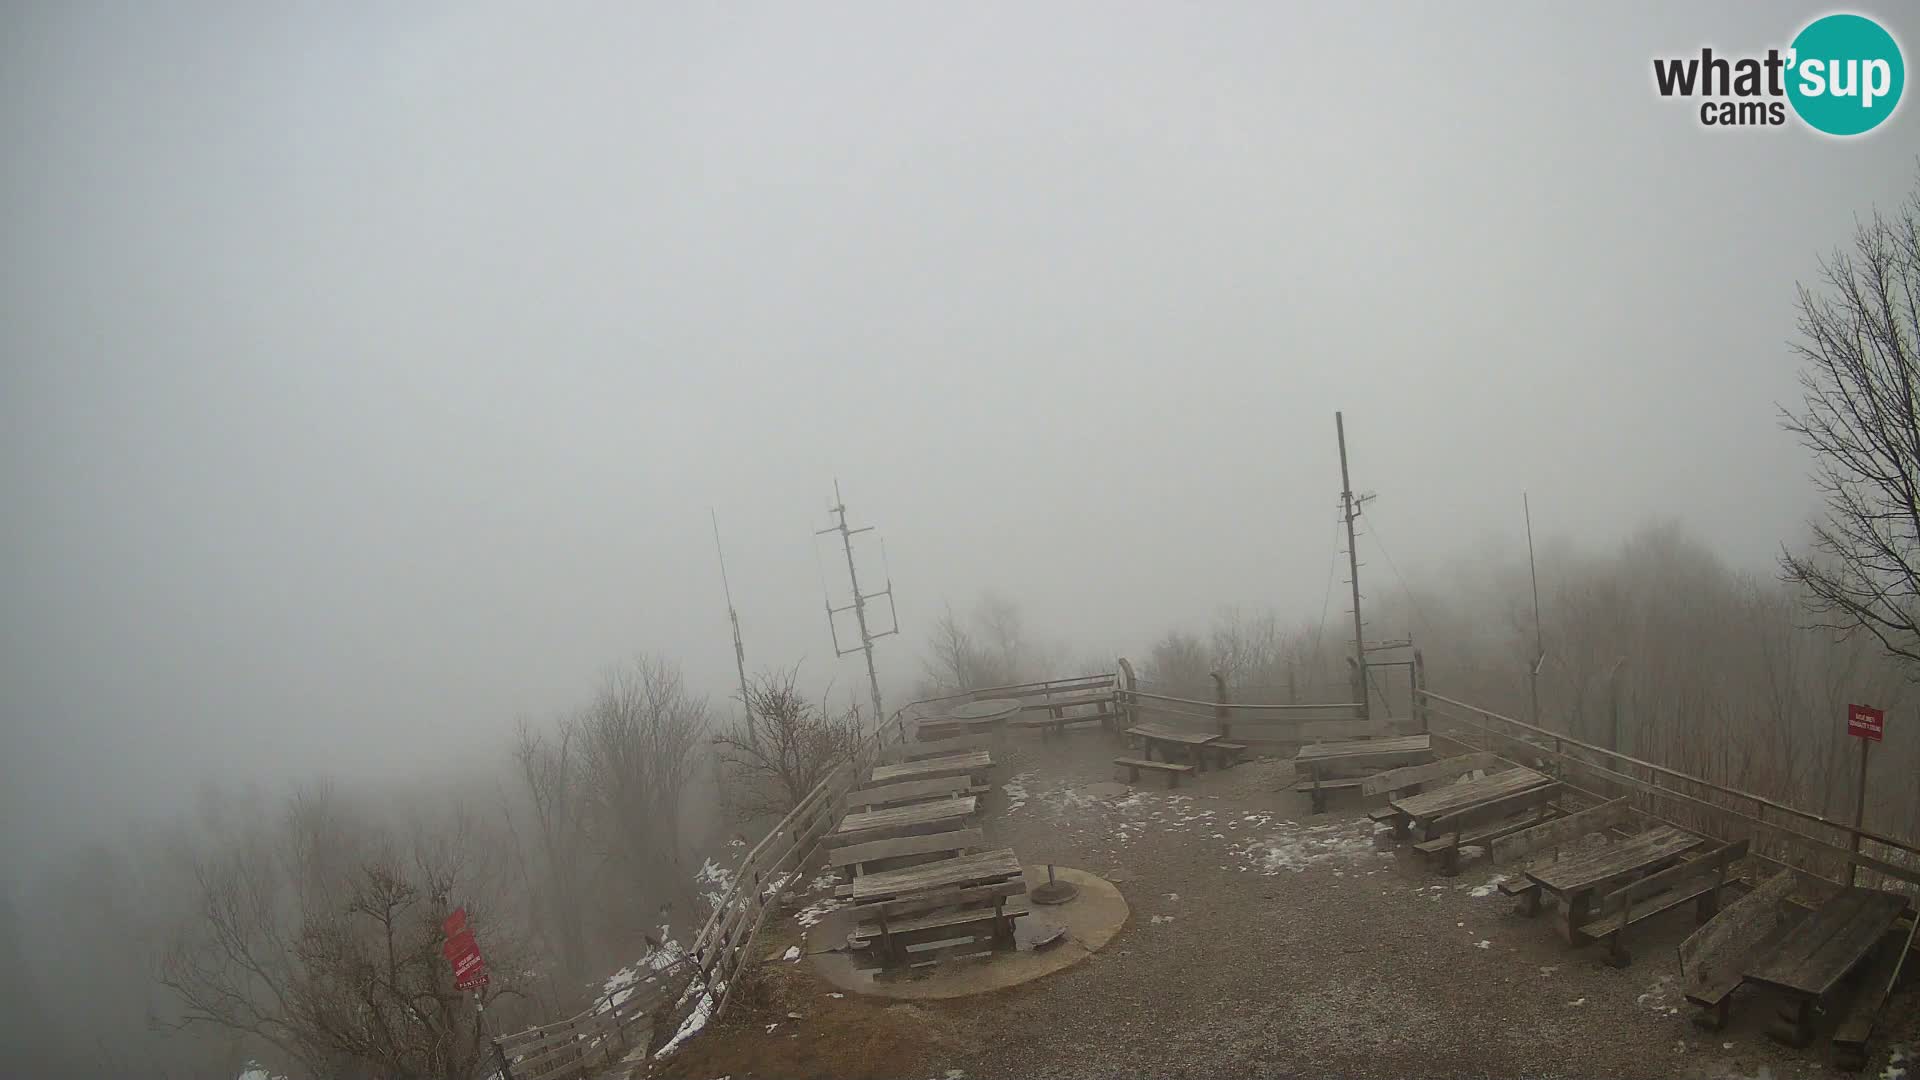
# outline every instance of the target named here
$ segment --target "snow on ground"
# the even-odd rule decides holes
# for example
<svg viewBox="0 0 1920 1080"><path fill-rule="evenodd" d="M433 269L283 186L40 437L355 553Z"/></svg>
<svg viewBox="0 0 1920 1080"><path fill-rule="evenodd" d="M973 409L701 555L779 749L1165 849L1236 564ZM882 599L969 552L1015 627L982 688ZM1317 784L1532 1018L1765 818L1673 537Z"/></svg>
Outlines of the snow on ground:
<svg viewBox="0 0 1920 1080"><path fill-rule="evenodd" d="M1298 873L1312 867L1354 863L1368 857L1391 859L1393 853L1375 850L1373 838L1373 822L1362 817L1356 821L1334 822L1303 827L1290 820L1280 821L1276 829L1263 836L1242 842L1233 852L1245 861L1245 867L1270 876L1285 871Z"/></svg>
<svg viewBox="0 0 1920 1080"><path fill-rule="evenodd" d="M719 865L712 858L708 858L694 877L695 885L704 887L701 895L711 907L717 909L724 903L732 887L732 871Z"/></svg>
<svg viewBox="0 0 1920 1080"><path fill-rule="evenodd" d="M1022 808L1025 804L1029 793L1027 785L1036 778L1037 774L1031 770L1013 775L1001 788L1009 798L1004 813L1011 814Z"/></svg>
<svg viewBox="0 0 1920 1080"><path fill-rule="evenodd" d="M250 1060L247 1064L244 1071L238 1076L237 1080L286 1080L285 1075L271 1075L267 1069L256 1061Z"/></svg>
<svg viewBox="0 0 1920 1080"><path fill-rule="evenodd" d="M664 944L632 964L622 968L607 979L602 987L599 1011L604 1012L623 1004L642 980L669 967L686 956L684 948L672 938L669 925L663 923L659 928L658 937Z"/></svg>
<svg viewBox="0 0 1920 1080"><path fill-rule="evenodd" d="M1889 1048L1888 1063L1880 1075L1880 1080L1905 1080L1908 1074L1907 1064L1911 1059L1910 1049L1904 1045L1896 1045Z"/></svg>
<svg viewBox="0 0 1920 1080"><path fill-rule="evenodd" d="M1495 874L1484 883L1471 889L1469 895L1474 898L1482 898L1492 895L1496 892L1499 885L1507 880L1507 876L1503 874Z"/></svg>
<svg viewBox="0 0 1920 1080"><path fill-rule="evenodd" d="M656 1060L667 1058L686 1040L704 1029L711 1016L719 995L724 993L726 983L720 983L713 988L702 992L693 1010L682 1023L673 1037L653 1055Z"/></svg>

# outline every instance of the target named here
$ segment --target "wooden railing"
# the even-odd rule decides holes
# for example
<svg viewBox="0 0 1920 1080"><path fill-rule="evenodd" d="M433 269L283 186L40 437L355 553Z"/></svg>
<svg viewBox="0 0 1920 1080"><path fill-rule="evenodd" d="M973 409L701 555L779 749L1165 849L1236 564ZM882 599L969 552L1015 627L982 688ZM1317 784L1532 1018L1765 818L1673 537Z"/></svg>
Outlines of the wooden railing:
<svg viewBox="0 0 1920 1080"><path fill-rule="evenodd" d="M1816 877L1845 882L1861 869L1882 879L1876 884L1897 888L1920 887L1920 846L1634 757L1423 689L1415 697L1434 722L1433 728L1463 743L1509 754L1529 754L1556 767L1561 783L1603 800L1624 795L1649 814L1725 840L1752 839L1752 856Z"/></svg>

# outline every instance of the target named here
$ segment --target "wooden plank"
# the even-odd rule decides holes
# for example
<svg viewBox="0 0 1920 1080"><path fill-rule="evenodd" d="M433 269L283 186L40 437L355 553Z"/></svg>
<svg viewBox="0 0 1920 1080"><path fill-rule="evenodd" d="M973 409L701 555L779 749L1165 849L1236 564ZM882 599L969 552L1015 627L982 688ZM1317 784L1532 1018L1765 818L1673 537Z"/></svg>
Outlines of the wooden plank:
<svg viewBox="0 0 1920 1080"><path fill-rule="evenodd" d="M1418 734L1387 738L1328 742L1301 747L1294 757L1297 762L1320 762L1343 757L1374 757L1399 753L1431 751L1431 735Z"/></svg>
<svg viewBox="0 0 1920 1080"><path fill-rule="evenodd" d="M972 785L968 776L959 774L859 789L849 792L846 800L848 805L874 807L968 793Z"/></svg>
<svg viewBox="0 0 1920 1080"><path fill-rule="evenodd" d="M1560 796L1563 790L1558 782L1549 782L1506 795L1471 805L1434 819L1430 828L1433 833L1458 835L1467 831L1501 822L1524 812L1541 808ZM1478 841L1462 839L1459 844L1473 843Z"/></svg>
<svg viewBox="0 0 1920 1080"><path fill-rule="evenodd" d="M1841 1068L1859 1069L1865 1065L1865 1049L1883 1008L1898 983L1900 972L1913 942L1920 919L1901 927L1896 925L1874 951L1861 975L1859 988L1831 1038Z"/></svg>
<svg viewBox="0 0 1920 1080"><path fill-rule="evenodd" d="M1024 876L1010 880L921 894L876 902L853 909L864 918L870 911L877 917L884 915L887 919L904 918L943 908L994 901L1028 893Z"/></svg>
<svg viewBox="0 0 1920 1080"><path fill-rule="evenodd" d="M1572 844L1590 834L1625 824L1633 817L1629 799L1621 798L1497 840L1490 849L1490 857L1496 862L1520 857L1548 848Z"/></svg>
<svg viewBox="0 0 1920 1080"><path fill-rule="evenodd" d="M1001 848L887 872L868 875L835 888L835 895L860 903L877 899L986 882L1022 873L1019 861L1012 848Z"/></svg>
<svg viewBox="0 0 1920 1080"><path fill-rule="evenodd" d="M1198 732L1173 728L1157 724L1141 724L1126 729L1127 734L1146 739L1195 746L1202 746L1218 740L1223 737L1216 732Z"/></svg>
<svg viewBox="0 0 1920 1080"><path fill-rule="evenodd" d="M1707 875L1723 876L1727 866L1747 855L1750 841L1744 839L1737 842L1723 845L1694 859L1683 862L1628 884L1601 897L1596 910L1603 915L1629 907L1683 882Z"/></svg>
<svg viewBox="0 0 1920 1080"><path fill-rule="evenodd" d="M1065 709L1089 705L1108 706L1113 702L1113 693L1080 694L1048 698L1042 700L1023 702L1022 711Z"/></svg>
<svg viewBox="0 0 1920 1080"><path fill-rule="evenodd" d="M1476 780L1457 783L1423 794L1391 799L1389 804L1417 822L1425 822L1473 806L1554 782L1549 777L1529 769L1517 767Z"/></svg>
<svg viewBox="0 0 1920 1080"><path fill-rule="evenodd" d="M1704 838L1667 826L1660 826L1602 847L1572 852L1557 861L1531 864L1523 871L1529 879L1558 894L1565 894L1603 888L1611 883L1678 856L1705 843Z"/></svg>
<svg viewBox="0 0 1920 1080"><path fill-rule="evenodd" d="M875 786L910 780L927 779L953 775L967 775L985 772L993 767L991 755L987 750L973 750L965 752L892 765L876 767L871 774L870 783Z"/></svg>
<svg viewBox="0 0 1920 1080"><path fill-rule="evenodd" d="M1146 759L1126 757L1113 758L1113 764L1137 768L1185 774L1195 772L1194 766L1189 764L1164 762Z"/></svg>
<svg viewBox="0 0 1920 1080"><path fill-rule="evenodd" d="M1492 752L1480 752L1420 765L1399 768L1377 773L1367 778L1362 787L1363 794L1370 796L1386 793L1436 781L1452 780L1466 773L1478 770L1492 771L1504 761Z"/></svg>
<svg viewBox="0 0 1920 1080"><path fill-rule="evenodd" d="M919 826L953 823L972 815L975 811L976 797L966 796L961 798L848 814L825 840L829 847L886 838L878 833L893 829L913 829ZM929 831L921 827L918 832Z"/></svg>
<svg viewBox="0 0 1920 1080"><path fill-rule="evenodd" d="M982 830L975 828L873 841L840 847L829 854L829 865L836 868L890 858L948 851L959 852L984 846Z"/></svg>
<svg viewBox="0 0 1920 1080"><path fill-rule="evenodd" d="M1379 720L1306 721L1299 726L1302 740L1313 742L1389 737L1395 734L1392 724Z"/></svg>
<svg viewBox="0 0 1920 1080"><path fill-rule="evenodd" d="M1677 951L1688 1001L1704 1008L1718 1010L1708 1025L1717 1028L1725 1023L1724 1003L1743 980L1745 968L1797 926L1807 913L1789 900L1796 881L1793 871L1782 870L1757 888L1726 907L1682 942Z"/></svg>
<svg viewBox="0 0 1920 1080"><path fill-rule="evenodd" d="M889 922L886 931L891 934L905 934L917 931L966 925L999 917L1019 917L1030 913L1030 903L1024 896L1008 899L997 913L995 907L948 908L922 915ZM881 935L878 921L860 923L849 936L852 942L857 945Z"/></svg>
<svg viewBox="0 0 1920 1080"><path fill-rule="evenodd" d="M1745 972L1747 979L1810 997L1824 997L1866 954L1908 906L1906 896L1853 886L1845 889L1814 912L1780 948Z"/></svg>

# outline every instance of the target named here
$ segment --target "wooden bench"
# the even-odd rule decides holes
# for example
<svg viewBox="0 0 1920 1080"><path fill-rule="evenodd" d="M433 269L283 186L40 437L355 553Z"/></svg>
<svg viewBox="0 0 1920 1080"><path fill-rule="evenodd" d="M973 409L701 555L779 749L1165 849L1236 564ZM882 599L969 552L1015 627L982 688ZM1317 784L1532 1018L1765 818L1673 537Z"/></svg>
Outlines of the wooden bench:
<svg viewBox="0 0 1920 1080"><path fill-rule="evenodd" d="M946 889L870 904L856 910L863 918L860 927L849 936L850 945L856 936L872 949L884 965L905 961L910 945L966 935L956 931L960 927L991 922L995 944L1003 947L1012 945L1012 920L1027 913L1024 901L1013 907L1019 913L1009 918L1009 906L1017 896L1023 899L1028 889L1023 877L1017 875L1009 880L964 888ZM899 924L925 919L927 924L909 929Z"/></svg>
<svg viewBox="0 0 1920 1080"><path fill-rule="evenodd" d="M1432 827L1435 834L1413 846L1424 855L1439 856L1439 873L1443 876L1457 876L1460 848L1472 845L1487 846L1494 840L1535 826L1556 815L1551 805L1562 793L1562 786L1555 781L1460 810L1437 819Z"/></svg>
<svg viewBox="0 0 1920 1080"><path fill-rule="evenodd" d="M1703 855L1649 875L1601 897L1596 917L1577 926L1576 935L1582 941L1601 941L1607 946L1608 962L1615 967L1629 966L1632 957L1625 945L1626 930L1632 925L1688 902L1696 903L1696 920L1703 925L1717 913L1720 890L1724 887L1731 864L1746 856L1750 847L1748 839L1724 845Z"/></svg>
<svg viewBox="0 0 1920 1080"><path fill-rule="evenodd" d="M844 872L849 878L906 865L879 866L884 862L929 856L948 857L982 849L984 845L982 829L973 828L859 843L833 849L829 853L829 864L834 870Z"/></svg>
<svg viewBox="0 0 1920 1080"><path fill-rule="evenodd" d="M1524 857L1539 851L1577 842L1591 833L1604 832L1627 823L1633 813L1627 799L1621 798L1492 840L1489 844L1489 857L1495 864ZM1539 910L1540 891L1537 885L1523 875L1497 886L1502 895L1520 898L1523 902L1522 912L1531 916Z"/></svg>
<svg viewBox="0 0 1920 1080"><path fill-rule="evenodd" d="M1243 761L1243 756L1248 748L1246 744L1233 743L1216 740L1199 748L1201 754L1214 757L1214 767L1223 770Z"/></svg>
<svg viewBox="0 0 1920 1080"><path fill-rule="evenodd" d="M1178 763L1162 762L1142 758L1121 757L1113 759L1113 764L1127 769L1128 783L1137 784L1140 779L1140 771L1144 769L1162 772L1166 775L1168 788L1177 788L1179 779L1182 775L1194 773L1195 769L1193 765Z"/></svg>
<svg viewBox="0 0 1920 1080"><path fill-rule="evenodd" d="M1085 714L1064 714L1057 712L1049 715L1017 717L1008 721L1008 727L1040 730L1043 738L1064 734L1068 725L1099 722L1104 729L1120 715L1109 710Z"/></svg>
<svg viewBox="0 0 1920 1080"><path fill-rule="evenodd" d="M1363 785L1365 777L1324 777L1320 775L1318 768L1311 768L1309 779L1297 781L1292 785L1292 790L1310 794L1312 812L1316 814L1325 813L1327 809L1327 792L1333 790L1356 789Z"/></svg>
<svg viewBox="0 0 1920 1080"><path fill-rule="evenodd" d="M1822 1005L1849 974L1862 967L1887 934L1911 908L1906 895L1861 887L1846 887L1825 902L1770 951L1750 961L1744 972L1744 982L1770 987L1789 999L1781 1017L1784 1024L1768 1028L1769 1035L1798 1049L1811 1041L1815 1010Z"/></svg>
<svg viewBox="0 0 1920 1080"><path fill-rule="evenodd" d="M901 782L851 791L846 798L848 807L879 808L894 805L969 794L976 795L984 794L990 790L990 785L973 784L966 775L951 776Z"/></svg>
<svg viewBox="0 0 1920 1080"><path fill-rule="evenodd" d="M1914 941L1916 927L1920 927L1920 919L1895 928L1887 933L1858 978L1858 988L1831 1039L1835 1066L1846 1071L1858 1071L1866 1065L1866 1047L1876 1025L1881 1011L1899 981L1901 969Z"/></svg>

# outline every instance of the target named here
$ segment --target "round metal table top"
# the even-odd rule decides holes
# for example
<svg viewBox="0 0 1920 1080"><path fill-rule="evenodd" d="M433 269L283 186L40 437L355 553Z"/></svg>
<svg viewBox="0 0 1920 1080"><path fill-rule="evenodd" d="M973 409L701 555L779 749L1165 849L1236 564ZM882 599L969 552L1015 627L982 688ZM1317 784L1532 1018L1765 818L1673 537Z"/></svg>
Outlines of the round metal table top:
<svg viewBox="0 0 1920 1080"><path fill-rule="evenodd" d="M957 706L945 715L947 719L972 721L979 721L1000 719L1019 711L1022 707L1020 701L1013 699L986 699Z"/></svg>

